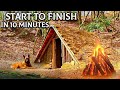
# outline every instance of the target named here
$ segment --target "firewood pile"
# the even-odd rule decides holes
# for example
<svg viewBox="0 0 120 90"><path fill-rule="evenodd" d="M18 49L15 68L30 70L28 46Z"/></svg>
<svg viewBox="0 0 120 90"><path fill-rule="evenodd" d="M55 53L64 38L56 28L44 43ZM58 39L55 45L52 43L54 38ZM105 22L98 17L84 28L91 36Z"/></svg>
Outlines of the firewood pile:
<svg viewBox="0 0 120 90"><path fill-rule="evenodd" d="M87 65L86 66L83 72L83 76L108 76L112 75L117 71L115 71L113 66L110 61L108 57L104 52L104 49L99 45L95 48L94 52L93 56L92 56L89 64Z"/></svg>

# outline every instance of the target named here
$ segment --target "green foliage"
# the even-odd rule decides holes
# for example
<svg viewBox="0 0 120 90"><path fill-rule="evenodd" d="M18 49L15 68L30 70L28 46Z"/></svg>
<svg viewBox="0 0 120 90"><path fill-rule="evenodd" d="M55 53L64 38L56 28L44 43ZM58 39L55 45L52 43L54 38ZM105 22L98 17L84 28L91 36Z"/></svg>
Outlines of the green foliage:
<svg viewBox="0 0 120 90"><path fill-rule="evenodd" d="M33 74L22 74L17 72L13 72L0 70L0 79L46 79L48 78L43 78L39 75Z"/></svg>
<svg viewBox="0 0 120 90"><path fill-rule="evenodd" d="M85 28L88 32L92 32L96 30L99 30L103 32L104 31L106 27L110 26L111 22L111 19L110 19L103 17L98 17L100 18L96 18L93 20L94 21L90 23L85 26Z"/></svg>
<svg viewBox="0 0 120 90"><path fill-rule="evenodd" d="M0 20L4 19L3 18L3 13L4 12L0 11Z"/></svg>
<svg viewBox="0 0 120 90"><path fill-rule="evenodd" d="M111 24L111 20L107 19L109 20L105 19L104 22L106 26L109 26Z"/></svg>
<svg viewBox="0 0 120 90"><path fill-rule="evenodd" d="M111 23L111 19L109 17L109 19L105 17L101 17L99 18L95 18L94 22L95 21L97 23L101 23L106 26L109 26Z"/></svg>
<svg viewBox="0 0 120 90"><path fill-rule="evenodd" d="M96 29L98 29L102 31L104 30L103 25L104 24L93 22L89 24L86 26L86 29L90 32L92 32Z"/></svg>

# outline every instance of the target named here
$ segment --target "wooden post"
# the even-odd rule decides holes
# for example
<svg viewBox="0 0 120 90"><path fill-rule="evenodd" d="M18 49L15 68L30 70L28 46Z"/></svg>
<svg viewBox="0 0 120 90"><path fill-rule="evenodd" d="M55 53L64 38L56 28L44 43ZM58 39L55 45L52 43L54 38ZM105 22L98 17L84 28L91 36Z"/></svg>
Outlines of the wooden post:
<svg viewBox="0 0 120 90"><path fill-rule="evenodd" d="M68 54L68 61L71 62L71 59L69 53Z"/></svg>
<svg viewBox="0 0 120 90"><path fill-rule="evenodd" d="M56 50L55 52L56 48L55 39L52 39L52 68L56 68Z"/></svg>
<svg viewBox="0 0 120 90"><path fill-rule="evenodd" d="M65 48L63 44L62 45L62 64L65 63Z"/></svg>
<svg viewBox="0 0 120 90"><path fill-rule="evenodd" d="M70 62L68 60L68 52L69 51L65 50L66 54L66 62Z"/></svg>
<svg viewBox="0 0 120 90"><path fill-rule="evenodd" d="M66 50L67 50L65 46L64 47L64 57L66 63Z"/></svg>

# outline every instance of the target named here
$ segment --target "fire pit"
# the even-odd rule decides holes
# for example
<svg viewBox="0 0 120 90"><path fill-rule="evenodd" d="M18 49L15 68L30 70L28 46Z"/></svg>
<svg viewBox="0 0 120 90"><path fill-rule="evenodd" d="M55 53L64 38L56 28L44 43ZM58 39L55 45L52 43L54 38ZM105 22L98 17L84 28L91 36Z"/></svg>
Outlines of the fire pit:
<svg viewBox="0 0 120 90"><path fill-rule="evenodd" d="M85 69L83 71L83 76L98 76L96 77L103 76L109 76L113 75L116 71L115 71L113 66L110 61L107 55L105 54L104 49L100 44L101 43L97 43L95 48L94 51L93 55L91 56L90 61L88 65L86 65Z"/></svg>

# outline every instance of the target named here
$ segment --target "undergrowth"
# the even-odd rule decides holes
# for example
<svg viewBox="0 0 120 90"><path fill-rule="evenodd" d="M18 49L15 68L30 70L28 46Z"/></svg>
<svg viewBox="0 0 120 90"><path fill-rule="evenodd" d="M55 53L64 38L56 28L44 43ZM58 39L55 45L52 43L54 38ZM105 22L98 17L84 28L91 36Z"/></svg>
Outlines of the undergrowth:
<svg viewBox="0 0 120 90"><path fill-rule="evenodd" d="M82 25L83 28L89 32L93 32L97 30L102 31L100 32L104 32L107 27L110 26L112 19L113 18L100 17L98 18L93 19L93 22L89 23L86 25Z"/></svg>
<svg viewBox="0 0 120 90"><path fill-rule="evenodd" d="M50 79L46 77L42 78L40 75L32 74L20 74L22 73L8 71L0 70L0 79Z"/></svg>

